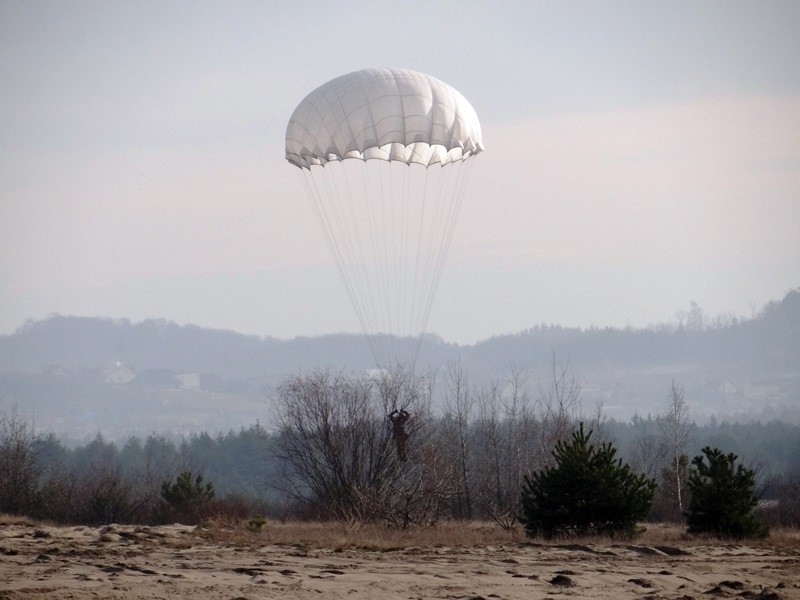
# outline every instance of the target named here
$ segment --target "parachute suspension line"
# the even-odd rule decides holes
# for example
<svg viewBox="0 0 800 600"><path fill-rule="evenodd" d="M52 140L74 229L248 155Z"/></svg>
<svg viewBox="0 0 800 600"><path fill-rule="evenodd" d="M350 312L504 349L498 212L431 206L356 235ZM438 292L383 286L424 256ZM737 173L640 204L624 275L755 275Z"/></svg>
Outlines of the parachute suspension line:
<svg viewBox="0 0 800 600"><path fill-rule="evenodd" d="M380 366L384 365L383 348L386 343L381 341L381 331L386 318L385 288L387 275L385 246L386 228L384 209L386 190L380 161L367 161L363 164L362 177L376 179L376 184L365 185L363 201L369 208L366 212L369 222L371 246L371 259L369 263L373 276L370 281L369 294L371 304L368 311L374 316L370 331L366 332L373 340L375 362ZM370 193L370 189L378 191Z"/></svg>
<svg viewBox="0 0 800 600"><path fill-rule="evenodd" d="M317 192L316 198L320 199L320 213L323 217L322 222L323 228L333 242L332 247L340 274L352 303L357 306L362 302L356 280L352 271L351 261L347 258L352 254L349 250L349 240L345 233L345 229L341 221L341 217L337 208L340 204L338 196L328 177L322 177L325 184L326 194L322 193L316 185L317 179L312 172L311 178ZM363 328L369 327L366 315L357 310L359 321Z"/></svg>
<svg viewBox="0 0 800 600"><path fill-rule="evenodd" d="M348 296L352 305L356 307L356 315L363 331L371 331L370 315L359 308L364 306L364 286L359 286L351 261L352 252L348 252L349 240L345 226L341 223L341 216L337 210L341 203L339 196L336 192L335 182L331 181L334 177L321 176L324 188L320 189L318 182L320 178L309 169L304 180L312 202L312 207L324 233L330 251ZM373 356L377 355L373 339L367 336L367 343ZM335 163L334 167L342 165Z"/></svg>
<svg viewBox="0 0 800 600"><path fill-rule="evenodd" d="M378 260L378 253L379 243L375 228L375 211L374 200L369 190L374 189L371 185L370 178L372 171L367 164L359 165L360 166L362 187L360 196L365 209L366 227L369 237L371 251L369 265L365 265L371 276L369 281L374 283L371 288L379 291L380 274ZM373 324L371 330L363 329L370 344L371 351L376 363L380 365L378 349L378 342L376 338L376 329L377 325ZM373 298L376 305L369 309L373 315L381 307L378 299ZM377 315L374 320L378 320Z"/></svg>
<svg viewBox="0 0 800 600"><path fill-rule="evenodd" d="M398 178L396 173L398 165L389 162L389 177L391 189L391 196L389 204L391 240L391 251L392 261L391 268L390 289L391 295L387 305L393 308L387 316L387 328L391 336L398 338L402 336L403 331L399 326L399 303L401 280L400 274L401 272L402 258L400 254L399 239L401 233L397 209L406 200L402 193L402 175ZM387 347L391 354L395 353L398 341L394 337L390 337Z"/></svg>
<svg viewBox="0 0 800 600"><path fill-rule="evenodd" d="M428 257L431 251L431 247L436 241L430 228L436 205L439 200L438 194L439 168L435 167L425 167L421 194L424 212L420 214L420 240L417 259L415 291L414 296L414 306L412 330L416 333L416 343L413 349L415 360L419 353L424 332L420 325L424 311L423 301L425 297L428 284L428 279L426 266Z"/></svg>
<svg viewBox="0 0 800 600"><path fill-rule="evenodd" d="M455 180L455 188L450 206L450 214L446 220L448 226L445 237L441 245L436 270L436 274L431 287L431 294L426 306L426 312L420 328L421 333L417 344L421 344L422 336L427 326L435 297L449 250L457 219L465 194L467 184L474 159L460 161L454 166L458 166L457 172L452 173Z"/></svg>
<svg viewBox="0 0 800 600"><path fill-rule="evenodd" d="M430 232L428 236L429 242L426 249L423 276L424 287L421 291L421 301L418 306L421 310L417 324L417 332L424 332L425 326L425 318L428 313L428 304L432 301L431 290L435 274L434 264L438 249L443 241L443 237L441 232L442 206L447 199L447 182L449 181L447 167L438 166L428 170L436 174L437 180L432 205L432 214L430 222Z"/></svg>
<svg viewBox="0 0 800 600"><path fill-rule="evenodd" d="M347 206L349 209L349 216L345 216L343 222L352 224L352 234L357 246L359 260L354 260L354 263L361 268L356 269L357 275L357 284L369 305L365 307L367 314L367 322L374 322L375 318L374 314L375 304L375 299L371 297L369 281L370 281L370 275L367 262L365 256L362 233L359 229L359 222L358 213L355 209L355 205L358 199L354 193L358 190L350 185L350 181L347 164L343 161L341 170L343 186L345 189L345 195L348 201ZM363 166L356 163L356 167ZM345 203L340 203L343 207ZM363 222L361 226L363 229Z"/></svg>
<svg viewBox="0 0 800 600"><path fill-rule="evenodd" d="M388 313L386 327L390 337L387 346L392 353L395 341L391 336L399 335L399 331L395 328L396 322L391 316L398 311L395 305L397 294L398 251L397 242L398 229L395 223L396 191L396 185L393 166L390 161L389 166L390 200L388 205L391 236L388 242L391 246L391 250L390 254L391 258L389 284L390 297L388 298L387 306L396 308ZM403 202L402 197L399 202Z"/></svg>
<svg viewBox="0 0 800 600"><path fill-rule="evenodd" d="M385 244L386 232L384 198L387 188L384 182L380 160L366 160L355 165L360 168L363 194L361 200L365 209L360 213L366 221L366 227L369 231L368 257L364 262L365 272L369 278L365 281L370 303L366 308L372 316L370 329L364 333L373 341L375 362L380 366L384 364L382 332L386 318L387 310L386 304L387 260L385 253Z"/></svg>
<svg viewBox="0 0 800 600"><path fill-rule="evenodd" d="M434 300L437 293L443 270L464 195L466 179L472 163L466 165L462 164L468 161L462 161L448 166L445 196L451 200L445 208L447 214L442 220L445 229L441 232L442 240L438 247L433 266L433 272L427 298L424 303L425 311L421 318L418 331L420 332L416 343L420 346L431 314Z"/></svg>
<svg viewBox="0 0 800 600"><path fill-rule="evenodd" d="M390 308L387 314L386 329L389 336L386 340L386 349L387 359L390 363L396 360L402 338L407 333L402 325L402 318L401 299L403 295L403 280L402 275L406 259L402 251L402 207L408 200L404 193L405 169L405 163L390 160L387 165L390 193L388 205L390 238L386 240L387 249L390 253L390 262L387 281L389 294L386 304Z"/></svg>
<svg viewBox="0 0 800 600"><path fill-rule="evenodd" d="M402 253L402 206L408 200L403 191L405 179L403 165L399 165L400 169L399 177L400 181L396 182L397 177L395 173L396 168L391 168L393 197L391 204L392 226L392 238L394 261L392 282L393 286L393 296L391 300L394 311L389 314L390 329L399 339L405 332L401 325L402 314L401 309L402 283L402 273L406 259ZM397 340L390 340L393 346L401 342ZM395 193L399 195L398 199L393 198ZM400 215L396 209L400 207Z"/></svg>
<svg viewBox="0 0 800 600"><path fill-rule="evenodd" d="M410 267L410 257L408 254L408 227L409 205L412 200L410 193L411 166L407 164L402 164L400 168L403 174L403 190L401 202L401 226L400 228L401 240L400 246L402 271L398 293L399 309L397 312L398 322L398 328L402 331L410 334L414 332L408 319L409 309L407 305L408 295L408 279ZM413 357L415 362L416 357Z"/></svg>
<svg viewBox="0 0 800 600"><path fill-rule="evenodd" d="M451 221L455 220L454 208L458 203L453 191L455 186L453 180L458 177L463 165L457 164L445 166L442 172L444 180L444 198L448 199L449 203L441 202L437 225L437 238L442 240L431 257L431 285L428 291L429 295L425 303L426 313L422 325L424 330L432 306L441 273L442 257L446 255L448 238L447 234L451 227Z"/></svg>
<svg viewBox="0 0 800 600"><path fill-rule="evenodd" d="M384 340L384 349L387 362L392 362L396 351L397 338L401 336L403 332L399 326L397 320L400 277L400 260L398 244L399 226L395 208L405 200L402 196L398 199L398 185L394 174L398 164L394 161L390 161L385 164L388 183L388 196L384 196L384 209L389 233L384 241L387 258L385 305L387 309L386 318L384 322L384 330L387 335Z"/></svg>
<svg viewBox="0 0 800 600"><path fill-rule="evenodd" d="M393 247L394 229L392 225L392 209L394 198L394 191L392 177L392 169L391 161L385 163L386 179L386 191L389 193L382 195L382 203L385 232L384 240L385 266L385 280L383 305L386 309L386 315L391 314L392 287L394 260ZM384 351L390 345L392 332L390 319L388 317L382 321L383 334L390 336L382 339Z"/></svg>
<svg viewBox="0 0 800 600"><path fill-rule="evenodd" d="M353 197L358 196L360 207L351 214L352 221L359 223L370 234L365 238L365 232L358 232L359 240L363 240L367 249L362 248L361 270L364 276L359 283L363 290L364 304L361 308L368 316L366 320L370 326L364 332L372 342L373 356L377 364L382 364L380 332L385 318L385 303L382 297L382 272L376 251L380 246L374 224L376 204L374 196L369 193L369 178L374 170L375 162L371 163L353 160L350 164L354 167L350 172L352 184L350 189ZM352 178L360 179L360 188Z"/></svg>
<svg viewBox="0 0 800 600"><path fill-rule="evenodd" d="M374 359L379 366L388 367L391 361L404 357L412 369L418 358L461 206L472 161L459 161L447 165L426 167L397 162L347 160L326 164L324 173L315 165L301 178L314 213L323 230L325 241L333 257Z"/></svg>
<svg viewBox="0 0 800 600"><path fill-rule="evenodd" d="M413 290L411 303L412 307L409 320L412 325L409 330L417 333L418 339L422 337L422 332L413 325L417 322L417 307L419 306L418 297L418 289L420 282L420 265L422 254L422 247L424 231L425 215L427 207L428 195L428 183L431 176L431 172L429 168L425 168L423 179L423 184L419 202L420 207L419 214L415 258L415 263L413 281ZM419 343L417 343L417 351L414 355L412 364L415 363L419 349ZM423 293L420 289L419 294Z"/></svg>
<svg viewBox="0 0 800 600"><path fill-rule="evenodd" d="M379 211L383 227L383 237L376 235L375 210L378 203L369 190L375 190L374 185L368 185L372 169L369 163L377 161L364 160L360 165L363 190L363 202L367 219L366 225L370 235L371 243L371 260L368 264L364 262L365 272L371 272L374 276L374 285L369 285L372 279L367 280L368 293L372 303L368 310L373 316L371 329L365 332L368 338L373 338L373 357L378 367L383 365L380 336L391 314L391 307L387 305L386 299L381 297L382 289L386 287L386 295L388 299L388 285L391 278L385 267L389 260L384 261L384 268L380 269L379 252L386 244L385 209L382 205ZM385 201L382 170L379 163L377 168L380 184L380 192L379 197L383 205ZM375 123L375 116L366 91L364 95L365 105L369 111L371 120ZM351 123L348 120L348 126L355 139ZM340 104L343 114L347 112L340 100Z"/></svg>
<svg viewBox="0 0 800 600"><path fill-rule="evenodd" d="M479 122L471 105L455 89L432 77L411 71L392 69L367 69L339 77L312 91L294 110L286 131L286 156L289 162L308 171L301 177L313 210L377 364L382 367L390 359L411 358L411 369L416 362L438 289L471 166L462 164L483 150ZM413 95L425 100L419 107L403 100ZM419 130L420 117L430 125ZM461 148L459 160L448 161ZM412 131L414 144L406 144ZM437 110L440 104L449 110ZM403 345L403 353L394 353ZM432 113L423 107L433 106Z"/></svg>
<svg viewBox="0 0 800 600"><path fill-rule="evenodd" d="M349 231L345 218L342 195L339 190L336 175L343 176L339 171L343 166L340 161L325 166L330 177L322 176L327 193L326 197L325 214L331 216L327 220L333 238L342 241L339 245L341 252L342 269L345 275L345 285L352 288L356 306L364 305L364 287L359 284L358 264L355 258L355 253L353 247L353 241L356 237L353 232ZM369 315L362 313L362 317L368 326Z"/></svg>
<svg viewBox="0 0 800 600"><path fill-rule="evenodd" d="M357 306L357 300L352 286L346 273L341 250L333 234L329 218L324 209L323 199L315 178L310 168L302 168L300 177L313 211L322 230L324 239L333 258L340 276L345 285L345 289L352 304ZM360 312L356 311L358 318L363 330L367 331L367 326ZM368 337L367 342L374 357L375 351L372 340Z"/></svg>
<svg viewBox="0 0 800 600"><path fill-rule="evenodd" d="M364 260L365 276L364 285L369 302L362 309L370 314L369 327L364 330L367 337L372 341L373 355L377 364L382 367L386 362L387 356L386 348L390 340L392 306L390 305L392 276L390 251L391 247L390 240L392 227L389 226L390 216L386 214L392 205L393 197L391 182L384 172L387 166L384 161L371 160L358 163L361 168L362 199L369 239L369 260ZM357 220L357 215L353 215L353 219Z"/></svg>
<svg viewBox="0 0 800 600"><path fill-rule="evenodd" d="M447 189L452 201L448 207L449 213L444 222L447 228L443 233L444 238L436 260L434 280L431 291L431 297L427 307L427 312L424 323L426 327L441 277L455 226L463 198L465 188L462 184L471 165L463 164L464 160L457 165L457 169L451 170L447 187L451 186L455 189Z"/></svg>

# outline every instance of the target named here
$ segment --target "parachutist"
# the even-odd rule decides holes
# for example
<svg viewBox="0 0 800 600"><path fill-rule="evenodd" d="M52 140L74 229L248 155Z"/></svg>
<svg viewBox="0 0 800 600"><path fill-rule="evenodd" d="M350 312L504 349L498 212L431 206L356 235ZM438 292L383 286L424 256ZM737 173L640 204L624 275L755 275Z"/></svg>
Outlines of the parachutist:
<svg viewBox="0 0 800 600"><path fill-rule="evenodd" d="M409 435L405 430L405 423L409 420L411 415L407 411L395 409L389 416L392 426L392 432L396 445L398 457L400 461L405 462L406 458L406 443Z"/></svg>

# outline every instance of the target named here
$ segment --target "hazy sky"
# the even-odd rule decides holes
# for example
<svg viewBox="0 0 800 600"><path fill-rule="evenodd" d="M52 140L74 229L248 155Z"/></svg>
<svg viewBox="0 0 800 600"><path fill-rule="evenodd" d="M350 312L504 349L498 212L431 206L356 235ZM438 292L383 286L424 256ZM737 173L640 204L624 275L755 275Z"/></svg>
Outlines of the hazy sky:
<svg viewBox="0 0 800 600"><path fill-rule="evenodd" d="M482 122L486 151L477 159L429 327L449 341L468 342L538 324L640 326L670 320L694 300L709 314L744 314L800 284L800 2L302 2L50 2L0 1L0 334L51 313L143 319L153 317L282 338L359 329L294 169L284 158L284 128L293 109L308 92L329 79L360 68L394 66L424 71L451 84L471 101Z"/></svg>

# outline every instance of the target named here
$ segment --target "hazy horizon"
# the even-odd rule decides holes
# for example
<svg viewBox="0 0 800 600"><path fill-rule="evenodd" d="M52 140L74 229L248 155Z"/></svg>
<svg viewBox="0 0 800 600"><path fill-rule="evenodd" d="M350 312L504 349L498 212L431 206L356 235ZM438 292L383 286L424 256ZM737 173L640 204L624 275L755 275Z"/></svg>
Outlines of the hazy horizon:
<svg viewBox="0 0 800 600"><path fill-rule="evenodd" d="M771 299L762 305L750 304L750 314L737 314L729 311L712 315L693 301L685 308L675 312L671 318L642 325L635 325L628 323L624 325L613 325L599 324L579 325L551 322L533 323L519 330L493 333L486 337L472 341L462 342L446 339L434 331L427 331L426 335L439 337L444 343L465 347L474 346L491 339L508 335L516 335L542 326L569 329L590 330L594 329L633 330L660 330L664 328L685 326L689 328L697 327L700 318L699 327L711 329L728 325L734 319L740 322L756 319L769 304L782 302L786 295ZM97 319L115 322L127 322L136 325L149 321L164 321L182 327L194 327L211 331L220 331L281 341L290 341L302 338L312 338L316 336L299 335L288 337L282 337L254 332L242 331L221 327L212 327L192 322L179 321L156 316L134 319L123 316L95 315L85 315L52 313L39 319L29 318L11 332L0 332L0 336L9 336L22 331L27 324L43 322L53 318ZM354 331L333 331L316 334L320 336L364 336L361 330ZM800 287L786 292L800 292Z"/></svg>
<svg viewBox="0 0 800 600"><path fill-rule="evenodd" d="M333 77L364 67L397 66L427 72L453 85L473 104L481 121L487 151L477 158L427 331L462 345L547 323L571 327L641 327L668 322L695 302L711 317L730 313L743 317L800 285L800 38L800 3L726 2L651 4L471 3L340 4L313 8L252 2L53 3L9 1L0 3L0 231L0 333L12 333L28 319L41 320L51 314L165 320L282 339L361 330L292 167L284 159L284 131L292 110L309 91Z"/></svg>

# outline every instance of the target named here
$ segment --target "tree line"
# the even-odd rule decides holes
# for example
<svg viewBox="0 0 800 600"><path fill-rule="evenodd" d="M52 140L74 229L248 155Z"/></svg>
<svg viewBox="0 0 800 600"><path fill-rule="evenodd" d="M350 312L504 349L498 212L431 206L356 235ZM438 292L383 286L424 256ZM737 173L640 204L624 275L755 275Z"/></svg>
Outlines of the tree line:
<svg viewBox="0 0 800 600"><path fill-rule="evenodd" d="M475 386L459 364L452 364L442 379L414 376L400 369L371 375L354 375L327 369L287 378L275 393L279 427L269 432L259 424L217 437L202 433L181 441L155 435L114 445L100 436L84 446L69 449L53 436L39 436L15 410L0 412L0 509L68 523L155 522L175 516L164 486L184 484L200 475L213 486L214 495L199 493L205 507L181 518L199 519L210 511L353 520L379 520L396 527L434 523L442 519L489 519L504 527L513 527L523 518L521 496L527 477L557 465L559 444L567 444L583 423L598 445L610 444L634 474L656 482L648 519L682 521L689 501L686 492L698 448L708 446L741 456L751 470L756 493L766 499L772 524L800 523L800 428L780 423L694 424L680 384L666 391L662 413L621 423L605 420L599 407L588 409L581 404L580 385L566 367L553 360L547 382L533 382L524 370L510 368L503 379Z"/></svg>

